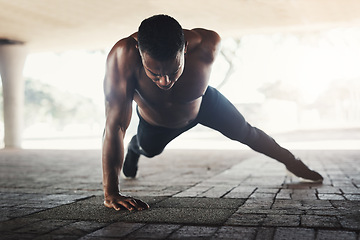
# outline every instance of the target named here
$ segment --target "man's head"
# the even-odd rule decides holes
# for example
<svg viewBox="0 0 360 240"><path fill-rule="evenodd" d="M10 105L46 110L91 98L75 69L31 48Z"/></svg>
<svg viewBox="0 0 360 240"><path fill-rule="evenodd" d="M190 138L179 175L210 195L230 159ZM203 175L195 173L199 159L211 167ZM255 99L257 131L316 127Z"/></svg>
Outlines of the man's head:
<svg viewBox="0 0 360 240"><path fill-rule="evenodd" d="M184 55L186 51L186 47L187 43L185 43L183 30L179 23L174 18L164 15L156 15L144 20L140 25L137 38L138 38L138 46L146 75L160 88L164 90L169 90L181 76L183 72L185 63L185 59Z"/></svg>
<svg viewBox="0 0 360 240"><path fill-rule="evenodd" d="M165 15L156 15L142 21L141 25L139 26L138 33L138 46L141 52L145 52L155 59L159 61L170 60L168 59L174 58L179 51L182 51L185 45L183 30L180 24L173 18L169 16Z"/></svg>

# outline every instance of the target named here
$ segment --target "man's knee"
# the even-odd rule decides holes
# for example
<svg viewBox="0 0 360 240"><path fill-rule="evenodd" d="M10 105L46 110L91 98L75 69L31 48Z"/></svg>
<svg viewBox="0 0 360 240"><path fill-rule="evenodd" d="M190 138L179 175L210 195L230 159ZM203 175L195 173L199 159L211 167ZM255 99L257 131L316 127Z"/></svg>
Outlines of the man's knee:
<svg viewBox="0 0 360 240"><path fill-rule="evenodd" d="M141 154L149 158L151 158L161 154L163 152L163 148L159 149L153 148L149 149L145 149L141 147L140 146L140 150Z"/></svg>
<svg viewBox="0 0 360 240"><path fill-rule="evenodd" d="M156 156L162 153L164 149L164 147L160 146L155 146L146 142L139 141L139 140L136 134L131 140L128 149L140 155L147 156L145 157L151 158Z"/></svg>

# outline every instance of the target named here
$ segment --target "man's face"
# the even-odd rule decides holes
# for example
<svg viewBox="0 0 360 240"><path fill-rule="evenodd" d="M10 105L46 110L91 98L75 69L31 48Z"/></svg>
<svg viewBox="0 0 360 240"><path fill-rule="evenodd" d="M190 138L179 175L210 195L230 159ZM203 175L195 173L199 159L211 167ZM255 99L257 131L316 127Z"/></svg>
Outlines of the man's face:
<svg viewBox="0 0 360 240"><path fill-rule="evenodd" d="M144 69L146 74L159 88L163 90L167 90L171 89L177 80L179 79L183 72L185 63L184 50L179 51L175 58L165 61L160 61L153 59L150 55L145 52L140 52Z"/></svg>

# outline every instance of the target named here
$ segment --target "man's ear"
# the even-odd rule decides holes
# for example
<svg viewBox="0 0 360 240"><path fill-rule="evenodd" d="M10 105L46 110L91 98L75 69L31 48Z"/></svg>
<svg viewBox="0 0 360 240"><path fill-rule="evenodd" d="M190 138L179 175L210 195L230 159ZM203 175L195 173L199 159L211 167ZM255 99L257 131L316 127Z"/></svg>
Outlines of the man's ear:
<svg viewBox="0 0 360 240"><path fill-rule="evenodd" d="M188 41L185 41L184 52L185 56L186 55L188 46Z"/></svg>

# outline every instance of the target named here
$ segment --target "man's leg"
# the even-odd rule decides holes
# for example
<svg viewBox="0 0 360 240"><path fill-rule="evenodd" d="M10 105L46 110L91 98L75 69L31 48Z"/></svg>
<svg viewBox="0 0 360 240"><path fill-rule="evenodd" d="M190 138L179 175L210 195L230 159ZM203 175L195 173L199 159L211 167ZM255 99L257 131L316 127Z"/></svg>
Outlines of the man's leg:
<svg viewBox="0 0 360 240"><path fill-rule="evenodd" d="M292 153L278 144L275 140L258 128L252 126L247 122L239 111L219 92L216 89L209 87L203 98L203 102L198 119L199 123L219 131L230 139L235 140L247 145L254 150L277 160L285 165L289 171L300 177L314 181L322 181L322 176L316 172L311 170L299 160L298 161Z"/></svg>
<svg viewBox="0 0 360 240"><path fill-rule="evenodd" d="M168 143L181 134L186 131L195 126L197 124L196 120L187 126L179 129L174 129L155 126L148 124L138 113L139 119L139 123L137 133L131 140L128 146L128 151L125 158L123 168L123 172L126 177L135 177L138 169L138 162L140 155L143 155L150 158L160 154L164 149Z"/></svg>
<svg viewBox="0 0 360 240"><path fill-rule="evenodd" d="M137 141L137 135L134 135L129 143L127 153L124 160L123 168L123 172L126 177L134 178L136 175L138 168L138 161L140 156L139 149Z"/></svg>

